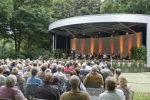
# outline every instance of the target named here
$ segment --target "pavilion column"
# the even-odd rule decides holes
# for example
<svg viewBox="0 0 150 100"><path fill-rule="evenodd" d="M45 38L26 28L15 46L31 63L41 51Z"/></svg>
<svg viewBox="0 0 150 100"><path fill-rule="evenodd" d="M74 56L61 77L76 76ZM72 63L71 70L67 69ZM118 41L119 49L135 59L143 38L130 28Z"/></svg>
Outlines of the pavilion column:
<svg viewBox="0 0 150 100"><path fill-rule="evenodd" d="M146 41L147 53L147 67L150 67L150 21L147 25L147 34Z"/></svg>

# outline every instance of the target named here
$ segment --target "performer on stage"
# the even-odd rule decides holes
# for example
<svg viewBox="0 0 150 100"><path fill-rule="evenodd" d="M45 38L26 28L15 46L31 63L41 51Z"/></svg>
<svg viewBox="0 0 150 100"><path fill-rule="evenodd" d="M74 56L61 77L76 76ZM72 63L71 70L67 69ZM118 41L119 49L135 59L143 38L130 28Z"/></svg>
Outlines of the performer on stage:
<svg viewBox="0 0 150 100"><path fill-rule="evenodd" d="M75 59L75 49L73 47L71 51L72 57L72 59Z"/></svg>

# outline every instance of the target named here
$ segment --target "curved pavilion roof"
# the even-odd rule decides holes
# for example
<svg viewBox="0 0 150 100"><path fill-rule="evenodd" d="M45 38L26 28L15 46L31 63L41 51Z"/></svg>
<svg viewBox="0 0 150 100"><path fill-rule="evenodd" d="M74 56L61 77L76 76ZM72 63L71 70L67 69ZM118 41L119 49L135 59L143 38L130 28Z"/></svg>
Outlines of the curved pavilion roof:
<svg viewBox="0 0 150 100"><path fill-rule="evenodd" d="M60 20L57 21L49 25L49 30L50 32L55 34L64 35L72 38L76 37L77 38L86 38L95 37L93 38L106 37L112 36L125 35L128 31L128 34L137 33L135 32L140 32L142 27L146 27L145 21L141 21L143 20L147 20L145 18L145 16L150 17L146 15L136 14L99 14L97 15L90 15L73 17Z"/></svg>

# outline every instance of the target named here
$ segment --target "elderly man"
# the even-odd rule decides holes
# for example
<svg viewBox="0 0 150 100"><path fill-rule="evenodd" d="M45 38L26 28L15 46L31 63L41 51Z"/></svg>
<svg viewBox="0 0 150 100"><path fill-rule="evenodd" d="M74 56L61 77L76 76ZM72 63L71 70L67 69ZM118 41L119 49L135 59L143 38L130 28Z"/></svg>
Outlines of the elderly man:
<svg viewBox="0 0 150 100"><path fill-rule="evenodd" d="M49 100L59 100L60 96L60 95L59 91L57 87L51 84L53 81L53 77L52 73L46 73L44 77L44 83L37 87L36 95L35 95L37 98Z"/></svg>
<svg viewBox="0 0 150 100"><path fill-rule="evenodd" d="M69 80L71 87L71 91L63 93L60 98L60 100L90 100L90 97L88 93L87 92L79 91L78 87L80 82L80 80L76 75L72 75Z"/></svg>
<svg viewBox="0 0 150 100"><path fill-rule="evenodd" d="M110 77L106 78L105 82L107 91L99 95L99 100L125 100L125 97L123 91L118 89L115 89L117 85L117 80L113 77Z"/></svg>
<svg viewBox="0 0 150 100"><path fill-rule="evenodd" d="M92 87L90 85L92 85L92 82L93 82L93 85L94 83L98 83L100 85L96 87L95 86L94 87L92 86L94 88L95 87L95 88L98 88L99 87L100 89L101 85L103 85L103 77L102 77L103 76L97 73L97 67L96 66L93 66L91 72L85 77L83 84L85 85L85 87ZM91 83L91 84L90 84Z"/></svg>
<svg viewBox="0 0 150 100"><path fill-rule="evenodd" d="M32 76L31 76L27 79L27 83L31 83L34 84L39 85L43 83L41 79L37 77L36 76L38 72L38 69L34 67L33 68L31 72Z"/></svg>
<svg viewBox="0 0 150 100"><path fill-rule="evenodd" d="M53 76L56 76L61 80L62 84L60 85L64 86L64 84L66 81L67 80L68 80L65 74L64 75L61 71L62 68L61 65L58 65L57 68L57 72L53 74L55 75Z"/></svg>

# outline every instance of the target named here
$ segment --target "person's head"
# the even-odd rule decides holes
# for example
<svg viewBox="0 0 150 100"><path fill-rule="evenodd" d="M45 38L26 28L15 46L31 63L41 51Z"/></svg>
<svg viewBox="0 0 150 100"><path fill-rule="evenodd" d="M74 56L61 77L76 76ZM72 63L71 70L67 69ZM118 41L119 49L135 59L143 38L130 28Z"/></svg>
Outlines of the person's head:
<svg viewBox="0 0 150 100"><path fill-rule="evenodd" d="M15 67L13 68L12 69L12 74L17 75L18 73L18 69L19 68Z"/></svg>
<svg viewBox="0 0 150 100"><path fill-rule="evenodd" d="M109 64L108 62L107 67L110 68L111 66L110 62Z"/></svg>
<svg viewBox="0 0 150 100"><path fill-rule="evenodd" d="M70 74L70 76L74 75L78 75L77 74L75 71L71 71Z"/></svg>
<svg viewBox="0 0 150 100"><path fill-rule="evenodd" d="M34 67L37 66L37 62L34 61L33 64Z"/></svg>
<svg viewBox="0 0 150 100"><path fill-rule="evenodd" d="M46 68L45 73L51 73L51 69L47 69Z"/></svg>
<svg viewBox="0 0 150 100"><path fill-rule="evenodd" d="M106 87L107 90L110 91L114 91L117 85L117 80L113 77L107 77L105 81Z"/></svg>
<svg viewBox="0 0 150 100"><path fill-rule="evenodd" d="M71 66L68 64L66 64L66 67L69 68Z"/></svg>
<svg viewBox="0 0 150 100"><path fill-rule="evenodd" d="M91 71L93 72L91 73L96 73L97 71L97 67L95 66L93 66Z"/></svg>
<svg viewBox="0 0 150 100"><path fill-rule="evenodd" d="M51 82L52 84L53 80L53 74L51 73L46 73L44 77L44 81L49 82Z"/></svg>
<svg viewBox="0 0 150 100"><path fill-rule="evenodd" d="M26 67L28 68L27 71L30 72L31 72L32 67L30 65Z"/></svg>
<svg viewBox="0 0 150 100"><path fill-rule="evenodd" d="M36 76L38 72L38 69L35 67L33 67L31 71L32 76Z"/></svg>
<svg viewBox="0 0 150 100"><path fill-rule="evenodd" d="M69 82L70 84L72 89L77 89L79 85L80 81L81 80L77 77L79 76L73 75L69 78Z"/></svg>
<svg viewBox="0 0 150 100"><path fill-rule="evenodd" d="M8 69L8 65L1 65L3 69L3 71L6 71Z"/></svg>
<svg viewBox="0 0 150 100"><path fill-rule="evenodd" d="M86 67L86 65L82 65L82 69L85 69Z"/></svg>
<svg viewBox="0 0 150 100"><path fill-rule="evenodd" d="M57 66L57 71L61 72L61 68L62 69L60 65Z"/></svg>
<svg viewBox="0 0 150 100"><path fill-rule="evenodd" d="M78 74L76 75L80 74L80 69L81 68L77 67L73 70Z"/></svg>
<svg viewBox="0 0 150 100"><path fill-rule="evenodd" d="M17 70L21 70L22 69L21 64L17 64L17 66L15 66L19 69Z"/></svg>
<svg viewBox="0 0 150 100"><path fill-rule="evenodd" d="M43 63L41 66L41 69L43 72L47 69L48 65L47 63Z"/></svg>
<svg viewBox="0 0 150 100"><path fill-rule="evenodd" d="M116 69L115 73L116 71L116 75L118 75L118 77L121 73L121 70L120 69Z"/></svg>
<svg viewBox="0 0 150 100"><path fill-rule="evenodd" d="M15 75L9 75L6 79L6 84L5 82L6 87L12 87L16 85L17 81L17 79Z"/></svg>
<svg viewBox="0 0 150 100"><path fill-rule="evenodd" d="M16 62L14 60L11 64L11 66L16 66Z"/></svg>
<svg viewBox="0 0 150 100"><path fill-rule="evenodd" d="M127 85L127 80L124 76L120 75L119 78L119 85L123 87L126 87Z"/></svg>
<svg viewBox="0 0 150 100"><path fill-rule="evenodd" d="M4 73L3 72L3 68L4 67L0 66L0 74Z"/></svg>

